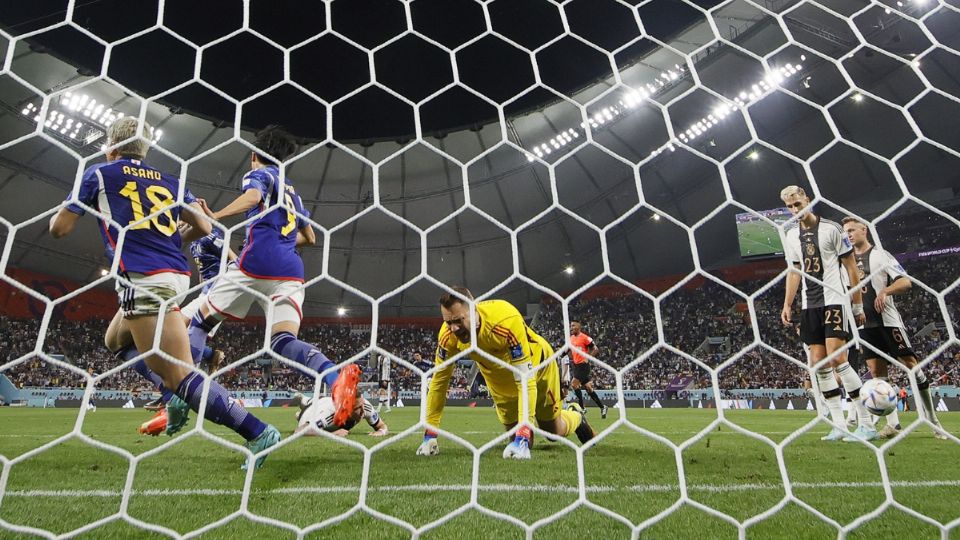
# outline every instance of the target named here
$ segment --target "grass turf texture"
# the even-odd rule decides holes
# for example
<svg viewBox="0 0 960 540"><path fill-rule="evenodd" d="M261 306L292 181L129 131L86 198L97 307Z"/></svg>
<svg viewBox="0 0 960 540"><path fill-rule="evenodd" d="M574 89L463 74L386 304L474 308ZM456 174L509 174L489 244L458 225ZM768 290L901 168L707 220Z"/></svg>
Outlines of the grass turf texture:
<svg viewBox="0 0 960 540"><path fill-rule="evenodd" d="M244 473L238 469L243 455L197 435L153 438L137 436L135 427L150 416L141 410L101 409L85 417L83 433L136 454L177 441L137 466L128 513L135 518L185 533L230 515L240 507ZM64 533L119 512L128 465L124 458L73 438L11 467L0 509L0 517L7 522ZM561 512L560 517L535 531L538 538L572 538L595 530L613 538L629 537L629 529L619 521L588 508L562 512L578 498L576 454L566 446L537 438L531 462L503 461L501 443L481 455L479 504L530 523ZM265 466L253 476L249 511L302 527L341 515L359 502L363 452L340 443L316 437L299 439L271 454ZM370 456L368 506L421 527L469 503L472 460L469 450L441 437L441 455L419 459L413 454L421 439L420 431L393 441ZM682 455L690 498L742 520L767 510L785 495L773 448L723 425L687 448ZM668 508L679 498L676 458L673 449L621 425L583 455L588 499L639 524ZM876 508L884 499L878 460L865 445L819 442L828 429L822 423L787 446L783 454L797 496L843 525ZM894 496L900 502L943 523L960 518L960 444L935 440L927 427L920 427L885 454ZM77 409L0 409L0 453L10 460L69 432L77 419ZM627 409L629 420L678 444L696 435L717 417L712 409ZM643 538L737 538L735 527L692 506L684 506L643 532ZM746 530L749 538L817 538L835 537L837 531L798 505L789 504L776 515ZM472 509L423 535L428 538L522 538L521 528ZM813 418L811 411L726 411L729 421L779 442ZM448 407L442 426L479 446L501 433L493 410ZM313 533L312 538L352 538L409 538L408 531L359 511L346 520ZM891 508L850 535L855 538L911 532L912 538L940 538L937 528ZM291 532L240 517L203 535L207 538L263 537L294 538ZM83 538L146 538L152 535L120 520L85 533ZM278 408L254 411L289 436L294 426L293 409ZM383 415L394 434L416 423L419 410L405 407ZM378 443L364 423L349 438L368 447ZM594 408L588 417L598 431L614 423L616 411L602 421ZM960 415L945 413L941 418L947 430L960 433ZM227 430L205 422L209 431L235 443L239 439ZM0 538L29 538L0 529ZM916 417L905 413L904 426Z"/></svg>

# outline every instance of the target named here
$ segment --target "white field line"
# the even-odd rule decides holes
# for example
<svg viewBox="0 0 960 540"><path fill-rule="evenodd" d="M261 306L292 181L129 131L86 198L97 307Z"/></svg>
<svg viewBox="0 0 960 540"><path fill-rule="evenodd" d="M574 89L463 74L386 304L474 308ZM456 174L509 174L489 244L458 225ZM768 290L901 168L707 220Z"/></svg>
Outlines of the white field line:
<svg viewBox="0 0 960 540"><path fill-rule="evenodd" d="M115 490L10 490L5 493L4 498L57 497L119 497L123 492ZM782 484L766 483L751 483L747 484L689 484L687 490L712 493L783 490ZM578 493L575 486L549 485L481 484L478 490L486 492L529 492L552 493ZM208 496L241 495L243 490L229 489L151 489L147 490L134 490L132 494L140 496ZM459 484L449 485L417 484L413 485L375 486L368 487L368 492L468 492L472 486ZM319 494L356 493L360 489L356 486L305 486L262 490L252 490L251 494ZM672 492L678 490L677 484L644 484L628 486L595 485L586 487L587 493L627 492L650 493ZM791 485L796 489L861 488L882 488L883 482L825 482L819 483L795 482ZM960 480L932 480L928 481L894 481L889 484L895 488L960 487Z"/></svg>

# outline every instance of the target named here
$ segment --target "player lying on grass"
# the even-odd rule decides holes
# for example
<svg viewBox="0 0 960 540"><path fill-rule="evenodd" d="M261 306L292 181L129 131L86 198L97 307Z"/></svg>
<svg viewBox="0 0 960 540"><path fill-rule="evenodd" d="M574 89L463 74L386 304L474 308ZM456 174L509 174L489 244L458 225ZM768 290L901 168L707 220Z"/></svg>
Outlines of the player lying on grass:
<svg viewBox="0 0 960 540"><path fill-rule="evenodd" d="M149 148L148 137L149 127L144 125L141 133L137 119L126 117L117 120L108 129L107 162L91 166L84 172L76 200L96 209L113 220L101 220L101 231L108 259L119 258L118 267L124 279L116 284L120 308L108 327L105 337L106 346L126 361L154 347L155 335L159 349L180 362L171 362L153 353L144 360L146 366L161 379L162 384L196 412L199 408L204 378L192 368L190 345L182 318L173 312L179 310L175 299L189 287L189 273L186 258L181 251L182 238L177 225L181 217L192 226L192 235L199 237L211 232L211 224L190 211L184 212L174 204L183 180L162 173L143 162ZM247 411L216 381L211 381L204 414L207 419L234 430L247 441L247 447L255 454L279 442L279 432ZM86 211L73 202L61 209L50 219L49 228L52 237L62 238L73 231L78 220ZM184 189L184 202L199 212L200 206L189 190ZM116 250L120 232L115 223L127 228L121 250ZM166 311L158 333L160 311ZM255 464L258 468L265 459L264 455Z"/></svg>
<svg viewBox="0 0 960 540"><path fill-rule="evenodd" d="M504 300L488 300L476 303L477 320L473 321L477 338L476 347L506 364L531 373L524 386L519 376L501 364L490 360L473 351L468 357L475 361L488 386L499 420L508 432L518 424L524 394L529 402L529 417L524 419L513 440L504 450L503 458L529 459L532 439L531 426L535 420L541 430L563 437L575 433L582 444L594 438L595 433L586 420L580 407L572 404L573 410L562 410L561 405L559 369L555 360L533 373L533 370L550 359L554 352L546 340L529 328L516 308ZM471 347L471 315L469 305L463 298L474 299L470 291L462 287L454 287L459 296L447 293L440 297L440 310L444 321L440 329L435 359L436 366ZM432 426L439 427L454 366L452 362L433 375L426 398L426 420ZM437 433L428 428L416 455L433 455L438 453Z"/></svg>
<svg viewBox="0 0 960 540"><path fill-rule="evenodd" d="M346 437L352 428L358 424L364 418L373 430L368 435L380 438L389 434L388 426L381 418L376 410L369 401L358 395L356 403L346 422L339 424L334 421L337 408L331 397L324 397L316 399L297 394L294 398L294 403L300 408L297 415L298 425L294 433L306 431L305 435L317 435L315 431L309 428L312 426L340 437Z"/></svg>

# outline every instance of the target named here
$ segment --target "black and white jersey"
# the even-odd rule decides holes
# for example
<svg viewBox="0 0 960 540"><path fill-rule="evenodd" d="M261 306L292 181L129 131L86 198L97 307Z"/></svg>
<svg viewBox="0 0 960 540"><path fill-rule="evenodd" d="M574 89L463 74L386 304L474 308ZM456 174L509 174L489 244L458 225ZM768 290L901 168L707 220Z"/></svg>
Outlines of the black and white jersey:
<svg viewBox="0 0 960 540"><path fill-rule="evenodd" d="M838 223L817 216L817 223L812 227L808 228L799 223L786 231L784 250L788 264L800 266L804 276L802 290L802 309L846 304L846 280L843 276L844 272L840 258L852 252L852 246Z"/></svg>
<svg viewBox="0 0 960 540"><path fill-rule="evenodd" d="M299 419L299 425L306 425L312 423L322 430L332 432L342 429L350 430L358 423L352 418L344 425L340 426L336 425L333 420L336 412L336 407L331 397L322 397L324 398L314 399L309 402L308 408L304 410ZM370 426L375 428L380 421L380 417L368 400L362 398L363 416Z"/></svg>
<svg viewBox="0 0 960 540"><path fill-rule="evenodd" d="M904 269L891 254L880 248L872 247L863 253L855 255L861 279L870 274L869 284L861 281L862 287L863 302L866 319L863 328L890 327L903 328L903 322L892 296L888 296L882 313L877 311L874 304L878 294L897 279L903 277L908 277Z"/></svg>
<svg viewBox="0 0 960 540"><path fill-rule="evenodd" d="M391 376L391 361L389 357L384 356L380 356L378 360L378 373L380 381L390 380Z"/></svg>

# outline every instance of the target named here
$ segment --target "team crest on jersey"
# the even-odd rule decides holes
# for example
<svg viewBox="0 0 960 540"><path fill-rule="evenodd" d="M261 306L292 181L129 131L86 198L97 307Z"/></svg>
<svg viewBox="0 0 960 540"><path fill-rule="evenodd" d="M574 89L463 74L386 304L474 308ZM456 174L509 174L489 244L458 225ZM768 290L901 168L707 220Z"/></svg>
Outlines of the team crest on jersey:
<svg viewBox="0 0 960 540"><path fill-rule="evenodd" d="M805 248L808 255L814 255L816 251L816 247L811 243L807 243Z"/></svg>
<svg viewBox="0 0 960 540"><path fill-rule="evenodd" d="M523 357L523 350L522 345L518 344L510 348L511 355L514 360L519 359Z"/></svg>

